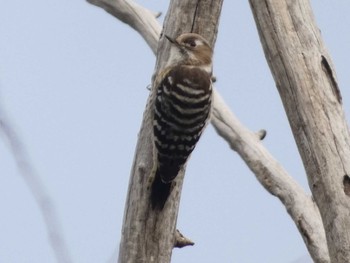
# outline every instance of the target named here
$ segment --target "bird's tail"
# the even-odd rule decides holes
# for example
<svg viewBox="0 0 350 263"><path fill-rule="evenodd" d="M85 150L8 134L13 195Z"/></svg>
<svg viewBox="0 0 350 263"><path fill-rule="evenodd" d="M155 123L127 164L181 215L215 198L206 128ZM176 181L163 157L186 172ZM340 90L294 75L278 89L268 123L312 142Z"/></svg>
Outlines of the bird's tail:
<svg viewBox="0 0 350 263"><path fill-rule="evenodd" d="M158 168L157 171L155 175L155 178L152 185L151 194L151 198L152 208L162 210L164 207L165 203L170 195L172 183L170 182L165 184L162 180Z"/></svg>

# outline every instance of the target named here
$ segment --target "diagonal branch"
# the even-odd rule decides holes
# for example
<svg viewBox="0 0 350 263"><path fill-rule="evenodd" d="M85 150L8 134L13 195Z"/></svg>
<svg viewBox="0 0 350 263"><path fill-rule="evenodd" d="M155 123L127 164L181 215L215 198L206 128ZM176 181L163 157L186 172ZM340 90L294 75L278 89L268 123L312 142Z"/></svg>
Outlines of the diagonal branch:
<svg viewBox="0 0 350 263"><path fill-rule="evenodd" d="M329 262L329 257L324 230L318 208L311 197L306 195L304 191L301 187L283 168L273 157L262 144L259 137L242 125L225 103L219 94L215 92L212 123L217 132L221 136L229 143L230 147L238 153L255 175L259 181L269 193L279 198L295 223L314 261L320 263L324 263Z"/></svg>
<svg viewBox="0 0 350 263"><path fill-rule="evenodd" d="M234 150L238 153L254 173L256 177L269 193L279 198L286 208L298 228L311 255L315 262L320 262L324 263L329 262L329 258L323 225L321 219L318 208L313 201L295 181L271 155L260 142L260 138L242 125L222 99L216 90L214 92L213 110L211 122L218 133L230 146ZM129 0L117 0L112 2L107 0L89 0L87 1L103 8L113 15L120 19L120 14L123 14L122 21L129 21L133 21L130 25L144 37L154 53L157 51L156 46L149 44L150 38L153 37L156 43L161 31L161 27L149 10L143 8L139 6L132 11L128 8L135 3ZM139 28L134 21L139 20L142 18L143 24ZM145 26L147 23L150 27ZM124 17L128 16L127 20Z"/></svg>
<svg viewBox="0 0 350 263"><path fill-rule="evenodd" d="M127 24L137 31L144 39L151 49L155 54L157 49L160 30L160 26L156 18L158 15L132 1L116 0L112 1L108 0L86 0L91 4L95 5L104 9L104 10L120 20L121 21Z"/></svg>
<svg viewBox="0 0 350 263"><path fill-rule="evenodd" d="M64 239L58 215L55 210L54 204L50 196L47 192L40 178L36 172L30 161L21 138L13 127L13 125L6 115L3 109L0 106L0 134L2 133L7 141L11 150L17 165L17 167L23 179L34 197L35 200L38 205L44 219L50 242L52 248L56 257L56 261L60 263L67 263L72 262L70 258L68 249Z"/></svg>

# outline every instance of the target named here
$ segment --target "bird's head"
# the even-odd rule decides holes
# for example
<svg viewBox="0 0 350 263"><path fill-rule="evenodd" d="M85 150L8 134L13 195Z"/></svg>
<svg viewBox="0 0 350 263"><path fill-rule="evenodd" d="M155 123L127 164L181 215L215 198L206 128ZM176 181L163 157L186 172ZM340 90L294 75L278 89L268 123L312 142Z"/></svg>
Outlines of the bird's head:
<svg viewBox="0 0 350 263"><path fill-rule="evenodd" d="M191 66L197 66L205 68L205 67L211 70L212 62L212 57L213 53L212 49L206 40L201 36L197 34L193 33L184 33L174 39L166 35L165 36L169 41L171 43L171 47L169 59L169 64L181 64Z"/></svg>

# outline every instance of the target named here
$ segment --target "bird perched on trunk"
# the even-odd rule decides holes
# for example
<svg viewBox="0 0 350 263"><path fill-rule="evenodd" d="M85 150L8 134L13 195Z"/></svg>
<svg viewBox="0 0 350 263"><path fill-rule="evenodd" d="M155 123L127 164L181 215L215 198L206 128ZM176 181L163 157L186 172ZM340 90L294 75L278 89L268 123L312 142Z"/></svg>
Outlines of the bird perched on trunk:
<svg viewBox="0 0 350 263"><path fill-rule="evenodd" d="M155 78L154 85L156 89L156 96L154 106L154 116L153 123L154 141L156 152L156 169L155 178L152 185L151 198L153 208L157 208L162 209L171 191L172 182L186 163L201 135L209 119L211 107L212 95L212 85L211 81L212 73L212 57L213 53L212 49L206 40L200 35L193 33L185 33L174 39L168 36L165 36L171 44L170 53L169 58L164 69Z"/></svg>

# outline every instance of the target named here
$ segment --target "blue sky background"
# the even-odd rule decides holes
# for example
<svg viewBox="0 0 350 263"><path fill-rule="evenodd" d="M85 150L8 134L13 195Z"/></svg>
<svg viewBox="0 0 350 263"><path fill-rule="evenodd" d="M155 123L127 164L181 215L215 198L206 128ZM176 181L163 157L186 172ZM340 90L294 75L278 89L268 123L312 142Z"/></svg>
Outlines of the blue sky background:
<svg viewBox="0 0 350 263"><path fill-rule="evenodd" d="M83 1L71 0L14 0L8 1L0 0L0 101L25 143L31 160L53 200L62 223L63 231L73 261L87 263L106 262L118 247L127 188L138 133L155 61L155 57L140 36L130 28L102 10ZM174 250L172 262L229 262L252 263L258 262L275 263L308 262L306 249L294 224L279 201L264 190L240 158L209 126L193 154L187 170L177 227L197 244L193 247ZM248 1L225 1L223 8L215 54L214 72L218 79L216 87L242 122L253 130L265 129L269 132L264 144L304 188L308 189L306 177L280 100L262 51ZM50 247L42 215L30 192L18 172L13 158L4 140L0 140L0 262L56 262ZM346 115L350 115L349 97L350 33L350 1L313 0L312 2L319 27L335 63ZM166 13L168 1L143 1L138 2L153 10Z"/></svg>

